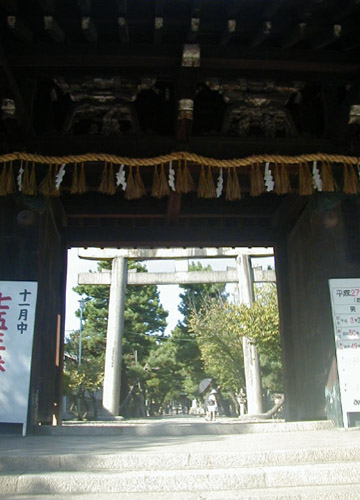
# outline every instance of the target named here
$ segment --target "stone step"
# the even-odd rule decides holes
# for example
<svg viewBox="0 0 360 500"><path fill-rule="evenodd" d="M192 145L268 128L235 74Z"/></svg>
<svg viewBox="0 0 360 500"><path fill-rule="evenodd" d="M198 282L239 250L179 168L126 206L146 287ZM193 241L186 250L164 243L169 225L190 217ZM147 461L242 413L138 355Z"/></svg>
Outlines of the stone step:
<svg viewBox="0 0 360 500"><path fill-rule="evenodd" d="M249 490L237 490L194 492L180 492L130 493L89 493L80 495L66 494L66 500L359 500L360 496L360 485L350 485L332 486L322 485L320 486L294 487ZM39 496L27 495L15 495L7 496L8 500L39 500ZM42 495L40 500L64 500L64 495L52 494L50 495Z"/></svg>
<svg viewBox="0 0 360 500"><path fill-rule="evenodd" d="M267 421L252 421L236 419L222 418L215 422L206 422L203 418L175 418L165 422L161 419L150 419L138 420L133 423L126 421L69 422L65 422L60 426L39 426L34 429L36 435L53 436L108 436L115 435L138 436L163 436L208 435L241 434L287 432L322 430L328 430L334 427L331 421L288 422L267 420Z"/></svg>
<svg viewBox="0 0 360 500"><path fill-rule="evenodd" d="M333 485L335 491L340 486L351 485L354 489L358 489L360 485L360 462L317 464L283 466L249 467L204 470L202 469L177 470L129 471L51 472L35 474L1 474L0 479L0 495L28 495L61 494L65 496L93 493L105 494L112 493L143 493L145 498L147 494L159 492L166 493L188 492L193 493L197 492L206 493L251 490L270 490L276 488L306 488Z"/></svg>
<svg viewBox="0 0 360 500"><path fill-rule="evenodd" d="M0 473L21 473L89 471L160 471L164 469L171 470L212 469L222 469L247 467L298 465L337 463L356 462L360 463L360 447L344 447L328 448L309 448L305 449L273 450L240 452L195 453L132 453L110 454L88 454L32 455L0 456Z"/></svg>

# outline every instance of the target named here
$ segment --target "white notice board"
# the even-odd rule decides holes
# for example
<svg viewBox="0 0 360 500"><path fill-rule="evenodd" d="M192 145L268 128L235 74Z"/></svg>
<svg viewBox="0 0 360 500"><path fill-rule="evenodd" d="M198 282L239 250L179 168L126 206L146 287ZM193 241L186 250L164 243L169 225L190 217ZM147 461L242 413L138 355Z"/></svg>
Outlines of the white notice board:
<svg viewBox="0 0 360 500"><path fill-rule="evenodd" d="M0 423L23 423L23 436L26 432L32 352L37 292L37 282L12 282L0 281Z"/></svg>
<svg viewBox="0 0 360 500"><path fill-rule="evenodd" d="M347 413L356 412L360 412L360 278L355 278L351 279L333 279L329 280L334 329L339 381L344 423L344 427L348 427L348 420Z"/></svg>

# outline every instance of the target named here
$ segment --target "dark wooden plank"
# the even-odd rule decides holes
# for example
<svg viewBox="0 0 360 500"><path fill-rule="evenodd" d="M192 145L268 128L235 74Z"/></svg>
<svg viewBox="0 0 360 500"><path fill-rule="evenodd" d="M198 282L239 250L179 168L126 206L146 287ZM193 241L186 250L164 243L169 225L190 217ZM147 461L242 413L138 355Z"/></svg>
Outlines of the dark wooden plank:
<svg viewBox="0 0 360 500"><path fill-rule="evenodd" d="M150 244L154 247L219 246L274 246L274 232L268 227L258 227L254 224L250 227L232 225L220 228L218 224L209 228L202 223L200 226L188 224L184 227L163 225L158 226L152 225L145 227L141 224L135 227L123 226L118 226L116 232L113 226L83 227L67 227L63 233L67 246L95 246L110 247L114 245L124 247L144 246Z"/></svg>
<svg viewBox="0 0 360 500"><path fill-rule="evenodd" d="M127 21L125 17L119 17L118 20L118 34L120 41L124 44L128 44L129 42L129 29Z"/></svg>
<svg viewBox="0 0 360 500"><path fill-rule="evenodd" d="M83 17L81 20L81 26L82 32L84 36L89 43L97 43L98 39L98 33L94 22L91 18L87 16L88 17Z"/></svg>
<svg viewBox="0 0 360 500"><path fill-rule="evenodd" d="M91 0L77 0L77 1L80 11L83 16L89 16L91 12L92 5Z"/></svg>
<svg viewBox="0 0 360 500"><path fill-rule="evenodd" d="M181 193L177 193L173 191L171 191L168 200L168 202L167 221L169 225L173 225L178 223L180 213L181 209L181 203L182 197Z"/></svg>
<svg viewBox="0 0 360 500"><path fill-rule="evenodd" d="M23 97L21 93L16 79L11 68L8 63L3 50L2 46L0 46L0 64L5 75L6 79L13 94L15 99L16 107L16 111L20 127L31 137L35 135L32 122L25 105Z"/></svg>
<svg viewBox="0 0 360 500"><path fill-rule="evenodd" d="M314 51L310 54L305 51L294 52L282 51L240 51L230 46L223 47L217 46L201 46L201 71L204 78L208 73L213 77L217 75L227 77L241 73L260 77L274 73L273 78L279 75L287 78L300 76L305 79L337 78L343 80L352 75L356 75L360 70L360 62L358 57L349 53ZM118 46L99 47L96 52L85 51L83 46L72 44L44 50L44 46L34 45L31 50L26 50L21 53L9 53L8 58L12 67L26 71L34 71L44 69L51 71L68 70L80 72L84 70L99 69L111 69L121 67L123 71L141 74L151 69L161 75L163 71L170 71L180 66L181 60L181 48L167 45L145 45L139 46L130 44L125 47ZM120 23L119 27L123 43L128 40L126 19L121 18L125 24ZM64 41L64 35L59 34L59 41Z"/></svg>
<svg viewBox="0 0 360 500"><path fill-rule="evenodd" d="M236 19L228 19L225 26L223 33L220 39L220 45L227 45L230 41L235 35L236 33L236 28L237 24L236 23Z"/></svg>
<svg viewBox="0 0 360 500"><path fill-rule="evenodd" d="M159 16L156 16L154 20L154 44L158 44L162 43L164 30L164 18Z"/></svg>
<svg viewBox="0 0 360 500"><path fill-rule="evenodd" d="M91 146L91 151L101 153L105 151L110 153L135 157L147 157L159 155L174 151L185 150L206 156L217 158L225 158L240 157L253 154L283 154L294 155L319 152L339 154L358 154L359 147L355 151L356 144L349 145L336 143L332 140L302 137L285 139L257 138L251 138L245 139L233 137L192 137L189 143L177 143L174 137L168 136L144 135L140 137L133 135L116 136L115 141L113 136L68 136L50 135L52 136L22 139L16 138L8 140L8 147L16 152L25 149L30 152L59 155L64 154L79 154L89 152L89 142Z"/></svg>
<svg viewBox="0 0 360 500"><path fill-rule="evenodd" d="M7 20L7 24L9 29L11 33L19 39L26 43L31 43L33 39L33 34L31 30L19 19L15 16L8 16Z"/></svg>
<svg viewBox="0 0 360 500"><path fill-rule="evenodd" d="M265 40L271 36L272 30L272 24L270 20L267 20L263 22L261 26L258 30L254 35L251 41L249 46L250 48L254 48L260 46Z"/></svg>
<svg viewBox="0 0 360 500"><path fill-rule="evenodd" d="M52 16L44 16L44 29L53 40L58 43L64 43L65 41L66 36L63 30Z"/></svg>
<svg viewBox="0 0 360 500"><path fill-rule="evenodd" d="M55 10L55 0L37 0L37 2L45 14L53 14Z"/></svg>
<svg viewBox="0 0 360 500"><path fill-rule="evenodd" d="M4 9L7 12L12 15L17 15L19 11L18 6L18 0L0 0L0 7Z"/></svg>

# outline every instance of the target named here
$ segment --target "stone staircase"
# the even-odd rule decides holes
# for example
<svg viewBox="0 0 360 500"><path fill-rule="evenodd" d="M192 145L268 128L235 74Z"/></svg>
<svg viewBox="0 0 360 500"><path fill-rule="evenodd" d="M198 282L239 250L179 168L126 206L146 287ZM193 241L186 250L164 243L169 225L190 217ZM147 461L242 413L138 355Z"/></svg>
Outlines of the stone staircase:
<svg viewBox="0 0 360 500"><path fill-rule="evenodd" d="M348 431L324 428L314 423L312 429L309 423L303 430L292 430L291 424L269 424L265 433L253 424L252 433L236 434L213 434L215 427L209 424L209 434L181 436L167 433L153 437L136 436L134 426L132 435L104 435L94 438L90 435L84 436L66 436L65 428L52 431L63 436L35 436L24 439L23 451L9 447L9 453L0 453L0 499L117 500L173 500L227 500L238 499L283 500L288 499L305 500L347 500L360 499L360 429ZM57 442L60 449L56 452ZM104 448L99 447L103 441ZM48 452L53 447L53 453Z"/></svg>

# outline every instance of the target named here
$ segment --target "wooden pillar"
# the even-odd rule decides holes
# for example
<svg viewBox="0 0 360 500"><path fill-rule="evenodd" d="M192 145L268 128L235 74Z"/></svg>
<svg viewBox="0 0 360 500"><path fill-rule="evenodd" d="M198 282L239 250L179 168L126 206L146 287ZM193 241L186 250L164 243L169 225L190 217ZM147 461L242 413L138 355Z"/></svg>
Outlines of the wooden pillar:
<svg viewBox="0 0 360 500"><path fill-rule="evenodd" d="M38 283L38 292L34 333L28 417L29 430L38 423L53 424L55 414L57 423L61 422L62 372L63 356L65 302L65 281L66 251L61 232L61 210L56 200L38 200L36 207L31 209L26 205L21 203L21 198L2 197L0 201L0 273L2 281L34 281Z"/></svg>
<svg viewBox="0 0 360 500"><path fill-rule="evenodd" d="M294 356L294 344L292 323L291 302L291 293L289 283L289 269L288 262L287 241L286 234L278 241L275 247L275 265L277 281L277 287L279 310L279 323L281 340L283 373L285 404L285 419L288 421L297 420L297 405L296 374Z"/></svg>

